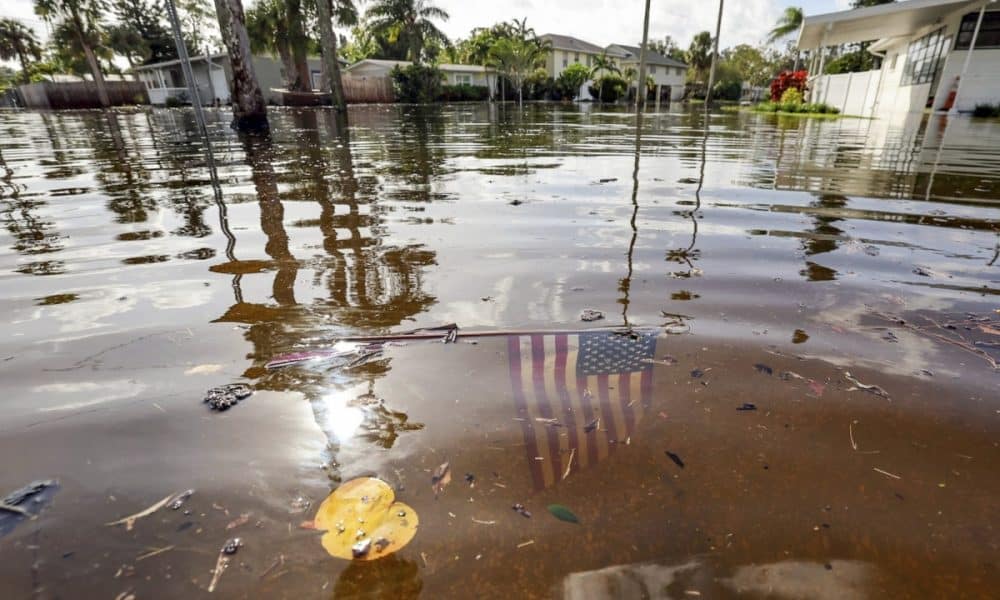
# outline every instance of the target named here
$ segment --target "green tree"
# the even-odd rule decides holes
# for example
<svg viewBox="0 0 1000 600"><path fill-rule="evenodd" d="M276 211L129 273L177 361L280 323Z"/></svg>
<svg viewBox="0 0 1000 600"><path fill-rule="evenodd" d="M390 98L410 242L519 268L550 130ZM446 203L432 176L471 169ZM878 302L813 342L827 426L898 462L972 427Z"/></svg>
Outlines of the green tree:
<svg viewBox="0 0 1000 600"><path fill-rule="evenodd" d="M218 47L220 43L220 34L216 20L217 10L213 10L212 2L208 0L174 0L177 8L183 34L189 49L194 50L194 54L200 54Z"/></svg>
<svg viewBox="0 0 1000 600"><path fill-rule="evenodd" d="M851 4L851 8L854 9L862 8L886 4L894 2L896 0L852 0Z"/></svg>
<svg viewBox="0 0 1000 600"><path fill-rule="evenodd" d="M726 71L734 73L739 80L755 87L763 86L772 80L777 71L777 65L780 59L777 53L766 48L758 48L743 43L732 48L727 49L722 52L720 64Z"/></svg>
<svg viewBox="0 0 1000 600"><path fill-rule="evenodd" d="M685 53L671 36L668 35L660 40L650 41L648 48L664 56L680 61L685 61ZM642 46L641 42L636 45Z"/></svg>
<svg viewBox="0 0 1000 600"><path fill-rule="evenodd" d="M433 21L446 21L449 17L448 13L425 0L375 0L366 13L369 27L374 34L392 44L397 44L406 50L406 57L415 63L420 63L423 58L425 45L428 41L435 40L447 45L447 37Z"/></svg>
<svg viewBox="0 0 1000 600"><path fill-rule="evenodd" d="M132 50L135 56L141 55L145 64L177 59L175 40L164 25L166 17L162 3L158 1L144 0L113 0L112 9L118 21L118 25L109 33L110 43L122 45L120 53ZM130 29L138 35L145 49L137 53L134 42L126 28ZM195 49L190 47L190 52L194 55ZM119 30L116 34L115 29Z"/></svg>
<svg viewBox="0 0 1000 600"><path fill-rule="evenodd" d="M26 83L30 80L29 59L33 58L36 62L41 59L42 49L33 31L18 21L10 18L0 19L0 60L18 60L21 67L22 80Z"/></svg>
<svg viewBox="0 0 1000 600"><path fill-rule="evenodd" d="M504 38L497 41L490 50L492 62L502 74L506 76L518 90L519 106L523 106L523 89L525 80L544 60L546 50L544 45L538 43L537 38L531 39Z"/></svg>
<svg viewBox="0 0 1000 600"><path fill-rule="evenodd" d="M76 39L83 53L96 86L100 103L106 107L111 104L106 88L103 73L94 50L100 42L103 31L103 17L109 8L104 0L35 0L35 13L50 23L67 27Z"/></svg>
<svg viewBox="0 0 1000 600"><path fill-rule="evenodd" d="M713 39L711 35L708 31L702 31L695 35L686 53L685 58L690 70L689 74L689 78L696 82L703 83L711 66L713 47Z"/></svg>
<svg viewBox="0 0 1000 600"><path fill-rule="evenodd" d="M0 65L0 92L4 91L17 84L18 75L16 71L4 65Z"/></svg>
<svg viewBox="0 0 1000 600"><path fill-rule="evenodd" d="M605 97L605 85L607 78L603 76L609 73L621 76L621 71L613 58L609 57L605 51L602 54L594 57L591 69L590 74L598 84L599 93L598 98L603 100Z"/></svg>
<svg viewBox="0 0 1000 600"><path fill-rule="evenodd" d="M282 75L286 89L292 89L296 72L295 64L292 58L290 39L287 23L284 0L261 0L246 12L246 26L251 49L255 53L267 53L278 58L282 67Z"/></svg>
<svg viewBox="0 0 1000 600"><path fill-rule="evenodd" d="M786 7L774 28L770 31L767 39L768 43L772 43L800 30L803 19L803 10L799 7Z"/></svg>
<svg viewBox="0 0 1000 600"><path fill-rule="evenodd" d="M558 88L563 96L572 99L576 98L582 85L589 79L590 73L586 66L578 63L573 63L566 67L559 75L556 83Z"/></svg>

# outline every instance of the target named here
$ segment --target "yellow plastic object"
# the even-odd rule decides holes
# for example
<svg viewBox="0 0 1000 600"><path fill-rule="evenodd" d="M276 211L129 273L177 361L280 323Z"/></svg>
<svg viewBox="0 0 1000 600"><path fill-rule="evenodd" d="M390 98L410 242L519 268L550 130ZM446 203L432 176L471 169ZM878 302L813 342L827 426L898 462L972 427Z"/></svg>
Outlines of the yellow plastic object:
<svg viewBox="0 0 1000 600"><path fill-rule="evenodd" d="M393 490L387 483L375 478L358 478L346 482L328 496L319 507L314 522L315 529L326 531L321 541L327 552L335 557L351 560L374 560L390 555L405 546L415 536L419 521L416 511L404 503L396 502Z"/></svg>

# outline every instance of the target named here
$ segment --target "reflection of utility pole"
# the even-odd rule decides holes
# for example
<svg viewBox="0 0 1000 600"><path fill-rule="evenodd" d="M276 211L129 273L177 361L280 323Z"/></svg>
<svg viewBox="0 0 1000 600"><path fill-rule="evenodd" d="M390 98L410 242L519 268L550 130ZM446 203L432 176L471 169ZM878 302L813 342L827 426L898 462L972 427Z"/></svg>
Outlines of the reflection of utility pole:
<svg viewBox="0 0 1000 600"><path fill-rule="evenodd" d="M623 293L622 304L622 315L625 328L631 328L628 318L629 297L631 280L633 273L633 255L638 233L637 226L637 218L639 207L637 199L638 187L638 178L641 144L642 112L637 112L636 121L633 179L633 187L631 199L633 207L630 222L632 234L627 252L627 275L620 281L619 290Z"/></svg>

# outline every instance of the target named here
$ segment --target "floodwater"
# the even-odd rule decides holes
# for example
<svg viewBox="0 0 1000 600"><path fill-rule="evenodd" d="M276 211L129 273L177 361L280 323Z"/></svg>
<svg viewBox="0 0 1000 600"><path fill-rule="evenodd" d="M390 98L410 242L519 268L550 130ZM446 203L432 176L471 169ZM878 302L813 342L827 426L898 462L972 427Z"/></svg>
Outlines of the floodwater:
<svg viewBox="0 0 1000 600"><path fill-rule="evenodd" d="M1000 122L918 116L897 121L819 120L671 109L644 115L638 142L634 115L598 106L353 106L346 125L327 110L271 110L271 137L241 137L227 128L227 113L209 111L212 157L205 154L190 112L179 110L41 113L0 111L0 455L0 497L38 479L59 482L25 504L35 518L0 509L0 588L3 598L206 597L215 573L218 597L769 598L992 597L1000 583L1000 373ZM403 549L372 562L329 557L312 522L323 499L343 482L362 476L380 477L420 519L416 535ZM392 343L363 365L314 360L274 370L264 365L283 354L328 350L342 336L383 334L448 324L494 336ZM210 387L243 382L256 393L224 413L201 402ZM179 509L163 508L126 525L107 525L190 488L194 493ZM214 572L221 547L235 536L243 543L224 571ZM563 505L579 522L557 520L548 506ZM604 312L601 321L581 322L585 308ZM451 475L431 486L445 462Z"/></svg>

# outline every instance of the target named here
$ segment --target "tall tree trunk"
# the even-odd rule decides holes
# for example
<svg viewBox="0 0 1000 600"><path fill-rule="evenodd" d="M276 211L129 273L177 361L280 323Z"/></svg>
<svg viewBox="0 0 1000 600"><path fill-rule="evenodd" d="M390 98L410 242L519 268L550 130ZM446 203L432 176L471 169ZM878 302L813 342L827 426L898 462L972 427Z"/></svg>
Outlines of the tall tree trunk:
<svg viewBox="0 0 1000 600"><path fill-rule="evenodd" d="M78 39L85 54L86 59L97 89L99 101L102 107L109 107L111 103L106 88L100 65L92 49L86 39L83 24L79 16L74 14L72 18L73 23Z"/></svg>
<svg viewBox="0 0 1000 600"><path fill-rule="evenodd" d="M293 85L290 89L307 92L312 90L310 70L308 64L307 48L308 40L306 36L301 5L301 0L287 0L287 19L289 31L289 39L291 46L295 68L295 77Z"/></svg>
<svg viewBox="0 0 1000 600"><path fill-rule="evenodd" d="M283 78L286 89L292 89L296 78L296 69L289 45L286 43L278 43L277 49L283 72Z"/></svg>
<svg viewBox="0 0 1000 600"><path fill-rule="evenodd" d="M215 0L216 9L223 43L227 49L232 72L233 87L231 99L234 113L233 128L240 130L268 130L266 106L253 66L249 40L245 25L245 18L241 0Z"/></svg>
<svg viewBox="0 0 1000 600"><path fill-rule="evenodd" d="M22 48L20 46L17 48L17 52L22 71L23 82L26 84L30 82L30 74L29 74L27 58Z"/></svg>
<svg viewBox="0 0 1000 600"><path fill-rule="evenodd" d="M332 27L331 7L329 0L317 0L318 23L322 52L322 65L325 78L328 85L333 107L338 110L345 110L346 106L339 63L337 39Z"/></svg>

